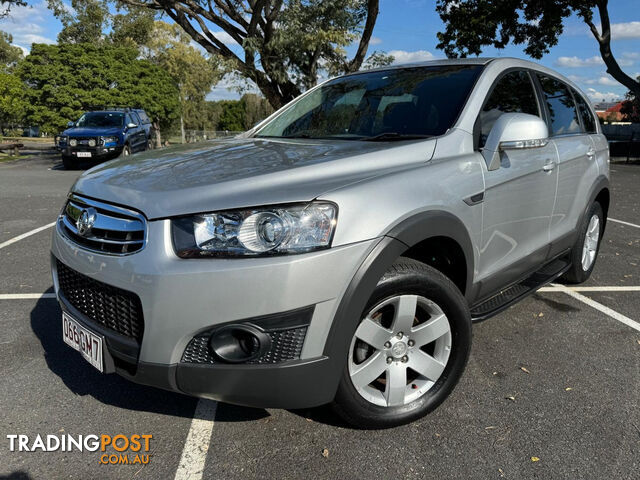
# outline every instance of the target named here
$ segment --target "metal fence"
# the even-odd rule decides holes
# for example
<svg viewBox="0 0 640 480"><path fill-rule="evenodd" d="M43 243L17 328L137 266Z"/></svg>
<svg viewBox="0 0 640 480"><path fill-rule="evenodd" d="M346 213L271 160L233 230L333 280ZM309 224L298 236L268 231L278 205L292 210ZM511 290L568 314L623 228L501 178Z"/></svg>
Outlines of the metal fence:
<svg viewBox="0 0 640 480"><path fill-rule="evenodd" d="M237 131L226 131L228 130L220 131L198 130L185 130L185 143L192 143L219 138L234 136L243 132ZM170 144L182 143L181 132L172 132L167 138Z"/></svg>
<svg viewBox="0 0 640 480"><path fill-rule="evenodd" d="M640 158L640 124L614 125L606 124L601 126L603 133L608 139L610 150L611 157L625 157L627 162L634 158Z"/></svg>

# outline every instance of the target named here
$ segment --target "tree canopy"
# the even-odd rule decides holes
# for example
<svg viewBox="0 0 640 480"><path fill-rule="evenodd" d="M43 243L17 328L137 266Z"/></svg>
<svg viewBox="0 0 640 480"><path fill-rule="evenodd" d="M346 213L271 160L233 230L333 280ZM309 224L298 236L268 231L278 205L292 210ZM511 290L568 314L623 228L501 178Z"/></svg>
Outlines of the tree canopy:
<svg viewBox="0 0 640 480"><path fill-rule="evenodd" d="M640 95L640 82L623 72L611 50L611 28L608 10L608 0L438 0L436 9L445 24L445 32L438 32L439 47L450 57L482 54L482 47L491 45L496 48L503 48L511 42L517 45L525 45L524 52L534 58L540 58L558 43L558 38L563 32L565 19L574 14L578 15L587 25L599 46L600 53L610 75L626 87ZM600 26L596 25L593 10L597 10L600 20Z"/></svg>
<svg viewBox="0 0 640 480"><path fill-rule="evenodd" d="M186 123L188 128L192 128L203 123L205 114L204 103L207 94L220 79L224 72L218 57L206 57L196 48L190 44L191 39L178 25L157 21L154 25L154 29L147 42L142 48L143 57L160 66L171 76L178 87L182 113L183 124Z"/></svg>
<svg viewBox="0 0 640 480"><path fill-rule="evenodd" d="M168 128L179 114L178 87L166 71L146 60L138 59L138 51L130 48L88 44L48 45L34 44L30 54L18 66L15 73L26 86L25 95L28 106L26 110L30 122L41 126L41 130L46 133L58 133L68 121L77 119L83 111L102 107L123 105L144 108L160 128Z"/></svg>
<svg viewBox="0 0 640 480"><path fill-rule="evenodd" d="M0 30L0 71L5 70L15 65L23 56L22 50L18 47L12 46L13 39L11 35Z"/></svg>
<svg viewBox="0 0 640 480"><path fill-rule="evenodd" d="M357 71L364 62L379 9L379 0L213 0L206 2L187 0L121 0L126 4L162 12L183 28L188 35L212 55L218 55L228 62L229 67L255 83L275 109L296 97L305 89L317 82L318 69L322 66L332 74ZM354 58L348 59L345 48L356 41L358 45ZM241 47L242 55L238 55L229 46L233 42Z"/></svg>

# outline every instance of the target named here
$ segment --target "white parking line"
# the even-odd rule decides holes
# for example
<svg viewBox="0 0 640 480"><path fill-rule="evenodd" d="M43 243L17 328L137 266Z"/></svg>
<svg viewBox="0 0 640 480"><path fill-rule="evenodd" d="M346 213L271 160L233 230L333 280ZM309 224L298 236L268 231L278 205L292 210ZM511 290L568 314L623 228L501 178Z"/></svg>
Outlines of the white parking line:
<svg viewBox="0 0 640 480"><path fill-rule="evenodd" d="M640 291L640 286L604 286L582 287L565 287L563 288L567 288L573 291L580 292L629 292ZM538 289L539 292L565 292L556 286L549 286Z"/></svg>
<svg viewBox="0 0 640 480"><path fill-rule="evenodd" d="M570 288L560 285L555 284L556 291L560 291L582 302L620 322L640 332L640 323L633 320L583 295Z"/></svg>
<svg viewBox="0 0 640 480"><path fill-rule="evenodd" d="M608 220L613 222L629 226L637 228L640 228L640 225L635 224L619 220L611 218L608 218Z"/></svg>
<svg viewBox="0 0 640 480"><path fill-rule="evenodd" d="M217 406L217 402L210 400L200 399L197 404L192 422L187 437L177 471L176 470L175 480L199 480L202 478L216 413Z"/></svg>
<svg viewBox="0 0 640 480"><path fill-rule="evenodd" d="M4 248L23 239L35 234L52 227L57 223L53 222L43 226L30 231L15 237L0 244L0 249Z"/></svg>
<svg viewBox="0 0 640 480"><path fill-rule="evenodd" d="M55 293L27 293L23 294L0 294L0 300L12 300L33 299L55 299L56 297Z"/></svg>

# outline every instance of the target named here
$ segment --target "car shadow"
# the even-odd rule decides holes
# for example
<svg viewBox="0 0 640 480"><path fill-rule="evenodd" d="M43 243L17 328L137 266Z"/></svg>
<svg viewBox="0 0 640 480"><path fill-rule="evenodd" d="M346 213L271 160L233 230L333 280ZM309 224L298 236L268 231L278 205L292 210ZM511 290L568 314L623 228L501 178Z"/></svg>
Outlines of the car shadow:
<svg viewBox="0 0 640 480"><path fill-rule="evenodd" d="M14 471L7 475L0 475L0 480L30 480L34 477L32 477L27 473L23 471Z"/></svg>
<svg viewBox="0 0 640 480"><path fill-rule="evenodd" d="M156 413L180 417L192 417L197 399L189 396L131 382L115 374L103 375L82 359L80 355L62 342L61 310L54 298L41 298L30 312L31 327L42 346L46 363L50 371L59 377L68 389L76 395L83 396L89 395L104 404L130 410ZM238 406L220 402L217 409L215 422L249 422L269 417L270 413L266 409ZM341 427L349 427L327 407L319 407L314 409L288 410L293 414L315 422ZM53 288L49 288L45 293L53 293Z"/></svg>
<svg viewBox="0 0 640 480"><path fill-rule="evenodd" d="M83 396L89 395L102 403L124 409L150 412L181 417L192 417L197 399L180 394L133 383L115 374L104 375L97 371L78 354L62 341L61 310L54 298L44 298L39 300L31 311L30 318L32 330L41 343L48 369L60 378L68 389L76 395Z"/></svg>

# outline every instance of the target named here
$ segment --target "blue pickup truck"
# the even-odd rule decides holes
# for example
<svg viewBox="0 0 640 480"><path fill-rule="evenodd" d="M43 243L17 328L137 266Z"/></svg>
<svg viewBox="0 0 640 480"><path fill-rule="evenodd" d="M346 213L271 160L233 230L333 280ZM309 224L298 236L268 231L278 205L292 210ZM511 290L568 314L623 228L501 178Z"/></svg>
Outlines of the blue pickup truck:
<svg viewBox="0 0 640 480"><path fill-rule="evenodd" d="M76 168L82 164L91 163L96 163L122 155L127 155L150 148L152 141L152 123L145 111L140 109L118 108L86 112L75 122L69 122L68 128L59 135L57 141L58 148L61 153L64 167L68 169Z"/></svg>

